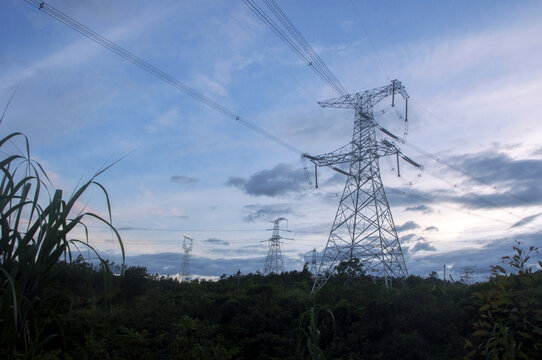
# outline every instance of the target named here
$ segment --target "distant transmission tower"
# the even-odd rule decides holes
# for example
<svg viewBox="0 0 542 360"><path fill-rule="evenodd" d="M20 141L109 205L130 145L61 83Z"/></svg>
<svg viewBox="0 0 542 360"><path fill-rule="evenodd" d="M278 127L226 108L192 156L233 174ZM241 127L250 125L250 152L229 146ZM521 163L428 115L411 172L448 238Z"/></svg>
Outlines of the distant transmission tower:
<svg viewBox="0 0 542 360"><path fill-rule="evenodd" d="M192 250L193 238L185 234L183 234L184 238L183 243L183 249L184 251L182 259L181 268L181 282L188 281L192 280L191 279L190 270L190 254Z"/></svg>
<svg viewBox="0 0 542 360"><path fill-rule="evenodd" d="M460 280L466 284L468 285L472 285L474 282L474 272L476 268L476 266L467 266L463 267L463 273L460 277Z"/></svg>
<svg viewBox="0 0 542 360"><path fill-rule="evenodd" d="M407 277L408 273L388 202L381 179L378 158L393 155L397 157L397 170L399 175L399 162L400 158L421 170L420 165L404 155L395 144L385 139L377 142L376 133L377 129L393 139L400 140L397 136L383 128L374 120L373 107L387 97L392 96L392 102L388 109L395 105L395 94L400 94L405 101L405 124L407 120L408 95L402 83L394 79L390 85L355 94L345 95L335 99L319 102L322 107L349 108L355 110L355 120L352 141L335 151L317 156L302 155L315 164L315 173L317 185L317 166L326 166L347 176L345 186L323 255L320 262L312 291L316 291L323 286L332 274L336 266L342 261L350 261L356 258L360 260L365 270L369 275L386 279L386 285L391 277ZM345 170L339 168L342 164L349 167Z"/></svg>
<svg viewBox="0 0 542 360"><path fill-rule="evenodd" d="M310 270L311 274L316 277L317 273L317 252L316 248L314 248L311 253L311 265Z"/></svg>
<svg viewBox="0 0 542 360"><path fill-rule="evenodd" d="M292 240L290 239L281 237L279 233L280 230L279 225L280 221L287 221L287 219L280 217L273 221L274 224L272 237L268 241L269 251L265 262L264 269L264 273L267 274L274 273L279 274L284 271L284 266L280 247L281 239L285 239ZM289 231L287 230L283 229L283 231Z"/></svg>

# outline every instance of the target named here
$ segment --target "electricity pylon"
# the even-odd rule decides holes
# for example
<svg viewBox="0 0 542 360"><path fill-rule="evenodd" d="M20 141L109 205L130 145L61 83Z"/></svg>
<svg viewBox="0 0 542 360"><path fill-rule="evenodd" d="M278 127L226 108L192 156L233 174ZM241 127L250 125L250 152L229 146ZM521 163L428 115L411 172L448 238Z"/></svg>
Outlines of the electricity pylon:
<svg viewBox="0 0 542 360"><path fill-rule="evenodd" d="M181 282L188 281L192 280L191 279L190 270L190 254L192 250L193 238L185 234L183 234L184 238L183 243L183 249L184 251L182 259L181 268Z"/></svg>
<svg viewBox="0 0 542 360"><path fill-rule="evenodd" d="M311 252L311 264L310 271L313 276L316 277L317 273L317 251L315 247Z"/></svg>
<svg viewBox="0 0 542 360"><path fill-rule="evenodd" d="M474 278L475 280L474 274L476 267L477 266L464 266L463 269L463 273L460 277L460 280L466 284L468 285L472 285L474 282Z"/></svg>
<svg viewBox="0 0 542 360"><path fill-rule="evenodd" d="M274 273L279 274L284 271L284 266L280 247L281 239L285 239L292 240L290 239L281 237L279 232L280 230L279 225L280 221L287 221L287 219L280 217L273 221L274 224L272 236L268 241L268 245L269 249L267 257L265 262L264 269L264 273L267 274ZM283 229L283 231L289 231L284 229Z"/></svg>
<svg viewBox="0 0 542 360"><path fill-rule="evenodd" d="M378 158L393 155L397 157L398 175L400 158L421 169L421 166L401 153L395 144L385 139L377 141L376 128L395 140L401 140L374 121L373 107L387 97L392 96L392 108L395 104L395 94L400 94L405 101L405 121L407 121L408 95L402 83L394 79L390 85L369 90L362 93L351 94L318 103L323 107L355 109L355 119L352 141L335 151L316 156L302 154L315 164L316 187L317 185L317 166L326 166L347 176L346 183L330 233L326 247L320 261L312 292L316 291L324 285L340 262L359 259L364 269L369 275L385 279L387 285L390 277L407 277L408 273L388 202L381 179ZM348 165L348 170L340 169L340 165Z"/></svg>

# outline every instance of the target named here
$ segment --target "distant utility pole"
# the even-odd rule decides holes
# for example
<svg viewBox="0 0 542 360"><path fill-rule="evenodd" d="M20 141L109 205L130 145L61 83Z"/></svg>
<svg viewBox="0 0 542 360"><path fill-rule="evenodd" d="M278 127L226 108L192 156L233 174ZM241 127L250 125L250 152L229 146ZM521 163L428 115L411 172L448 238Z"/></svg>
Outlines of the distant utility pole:
<svg viewBox="0 0 542 360"><path fill-rule="evenodd" d="M446 266L444 263L443 268L443 286L446 287Z"/></svg>
<svg viewBox="0 0 542 360"><path fill-rule="evenodd" d="M395 106L395 94L399 95L404 99L405 107L404 123L406 135L408 95L402 83L394 79L389 85L365 91L361 93L351 94L319 103L322 107L354 109L355 118L353 136L351 141L335 151L316 156L302 155L315 164L315 176L317 185L317 167L328 167L346 176L346 183L330 233L327 244L320 261L312 292L319 290L326 282L341 262L359 259L368 275L385 279L386 283L393 277L407 277L408 273L392 216L380 174L379 157L396 156L397 164L397 175L400 176L399 167L400 159L421 170L421 166L403 154L393 141L402 139L380 126L374 119L373 107L386 98L391 97L391 104L388 110ZM390 139L377 140L377 129Z"/></svg>
<svg viewBox="0 0 542 360"><path fill-rule="evenodd" d="M287 219L280 217L273 221L274 225L273 229L267 229L273 231L272 236L268 241L269 251L265 262L264 269L264 273L267 274L274 273L279 274L284 271L284 266L280 247L281 239L293 240L291 239L281 237L279 231L280 231L279 224L282 221L286 221L287 224ZM288 231L290 230L283 229L283 231Z"/></svg>
<svg viewBox="0 0 542 360"><path fill-rule="evenodd" d="M191 281L190 268L190 254L192 250L193 238L183 233L184 238L183 243L183 248L184 252L182 257L181 268L181 282L187 281Z"/></svg>

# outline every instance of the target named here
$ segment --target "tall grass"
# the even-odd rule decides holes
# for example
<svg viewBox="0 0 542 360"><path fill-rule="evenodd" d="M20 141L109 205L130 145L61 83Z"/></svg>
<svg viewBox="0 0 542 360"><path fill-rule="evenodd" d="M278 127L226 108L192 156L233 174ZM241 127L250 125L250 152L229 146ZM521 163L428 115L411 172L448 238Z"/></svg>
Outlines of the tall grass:
<svg viewBox="0 0 542 360"><path fill-rule="evenodd" d="M35 354L49 338L40 335L40 325L34 322L33 310L40 300L39 295L59 273L58 261L72 262L72 253L79 252L79 248L89 249L107 268L107 264L90 244L88 228L83 221L87 219L97 220L110 228L120 247L124 263L124 249L120 235L112 224L111 209L108 192L94 179L112 165L100 170L88 181L74 191L66 200L61 190L50 191L51 183L45 171L40 164L31 159L28 139L20 133L13 133L0 140L0 153L5 154L0 163L1 173L0 190L0 319L0 357L9 358L18 353ZM83 210L77 210L77 203L90 187L96 187L104 194L107 207L107 217ZM24 150L10 151L17 142L24 142ZM79 239L71 236L75 233L84 234Z"/></svg>

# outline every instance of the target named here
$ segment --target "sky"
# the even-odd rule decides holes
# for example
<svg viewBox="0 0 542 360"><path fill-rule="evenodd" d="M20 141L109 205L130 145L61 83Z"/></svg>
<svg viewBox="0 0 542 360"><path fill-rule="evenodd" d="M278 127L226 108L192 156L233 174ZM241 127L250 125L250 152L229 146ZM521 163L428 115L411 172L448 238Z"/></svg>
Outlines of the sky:
<svg viewBox="0 0 542 360"><path fill-rule="evenodd" d="M183 233L194 237L190 269L194 277L212 277L238 272L262 272L274 218L283 217L289 219L282 248L286 270L300 270L312 248L323 251L346 178L328 169L320 169L318 190L306 180L300 156L228 118L137 67L21 0L0 0L0 103L2 110L18 88L0 126L1 137L18 130L30 140L32 156L43 165L54 186L67 194L106 165L122 159L96 179L106 188L111 201L113 222L123 239L128 265L146 266L149 272L175 276L180 271ZM420 276L445 270L458 280L465 266L475 266L475 277L481 281L518 240L525 245L541 246L542 205L542 128L539 124L542 107L539 97L542 89L542 4L538 1L303 1L276 1L350 94L386 85L393 79L400 79L410 94L408 144L395 144L425 169L422 174L402 163L400 179L394 174L392 161L380 159L381 173L409 272ZM160 1L55 1L47 3L237 114L309 154L327 153L351 141L354 118L352 110L321 108L316 102L338 96L239 0ZM89 220L90 240L102 256L120 262L120 250L108 228ZM80 206L105 216L108 203L97 188L86 194ZM378 123L396 133L402 133L402 110L374 116Z"/></svg>

